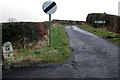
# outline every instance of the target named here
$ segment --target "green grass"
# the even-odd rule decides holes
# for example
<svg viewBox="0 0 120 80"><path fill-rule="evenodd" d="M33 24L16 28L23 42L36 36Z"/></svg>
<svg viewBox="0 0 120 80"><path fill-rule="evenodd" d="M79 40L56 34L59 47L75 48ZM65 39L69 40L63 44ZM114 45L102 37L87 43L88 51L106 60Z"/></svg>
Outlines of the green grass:
<svg viewBox="0 0 120 80"><path fill-rule="evenodd" d="M81 26L83 25L79 26L81 28L95 34L98 36L110 41L114 43L115 44L120 45L120 35L106 30L102 29L98 29L91 26ZM107 37L114 37L110 39L110 38Z"/></svg>
<svg viewBox="0 0 120 80"><path fill-rule="evenodd" d="M48 63L57 63L69 61L69 57L71 56L71 52L68 39L67 35L64 29L64 26L55 26L51 28L51 45L50 47L46 46L40 50L36 50L24 49L24 48L19 50L20 53L16 53L15 56L16 57L11 58L5 62L33 62Z"/></svg>

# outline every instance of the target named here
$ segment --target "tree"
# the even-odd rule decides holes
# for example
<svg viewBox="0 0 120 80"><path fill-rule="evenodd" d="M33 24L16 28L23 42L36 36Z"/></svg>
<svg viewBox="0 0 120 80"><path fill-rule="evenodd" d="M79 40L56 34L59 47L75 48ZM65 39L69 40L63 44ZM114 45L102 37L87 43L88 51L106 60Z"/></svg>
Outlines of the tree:
<svg viewBox="0 0 120 80"><path fill-rule="evenodd" d="M10 18L9 17L8 22L17 22L19 21L15 18Z"/></svg>

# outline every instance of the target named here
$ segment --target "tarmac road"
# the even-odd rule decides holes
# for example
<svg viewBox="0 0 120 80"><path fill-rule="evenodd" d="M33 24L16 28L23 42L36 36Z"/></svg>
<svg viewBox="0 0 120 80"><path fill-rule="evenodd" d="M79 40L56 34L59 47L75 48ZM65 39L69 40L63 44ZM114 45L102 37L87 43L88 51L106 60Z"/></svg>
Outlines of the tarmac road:
<svg viewBox="0 0 120 80"><path fill-rule="evenodd" d="M41 64L37 66L32 67L18 68L8 70L3 72L3 78L117 78L118 76L118 46L113 44L112 43L102 39L93 34L88 32L81 29L76 26L66 26L65 29L68 34L70 42L70 45L72 49L73 55L72 54L71 62L55 64Z"/></svg>
<svg viewBox="0 0 120 80"><path fill-rule="evenodd" d="M76 26L68 26L67 25L66 30L68 33L71 46L73 49L74 50L73 53L74 66L78 74L77 78L78 77L83 78L113 78L118 77L118 46L115 45L110 42L107 41L102 39L103 38L100 38L93 34L88 32L81 29Z"/></svg>

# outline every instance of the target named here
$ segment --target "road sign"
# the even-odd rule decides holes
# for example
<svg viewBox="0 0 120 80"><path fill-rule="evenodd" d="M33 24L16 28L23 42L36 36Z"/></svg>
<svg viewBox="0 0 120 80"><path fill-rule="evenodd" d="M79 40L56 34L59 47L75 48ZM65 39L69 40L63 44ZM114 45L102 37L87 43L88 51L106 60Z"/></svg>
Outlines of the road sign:
<svg viewBox="0 0 120 80"><path fill-rule="evenodd" d="M105 21L95 21L95 23L105 23Z"/></svg>
<svg viewBox="0 0 120 80"><path fill-rule="evenodd" d="M43 8L42 6L44 12L47 14L49 14L49 38L48 43L50 47L51 44L50 38L51 30L51 14L52 14L56 11L57 7L56 3L53 1L47 1L43 4Z"/></svg>
<svg viewBox="0 0 120 80"><path fill-rule="evenodd" d="M57 7L56 3L53 1L46 1L43 5L43 11L48 14L52 14L56 11Z"/></svg>

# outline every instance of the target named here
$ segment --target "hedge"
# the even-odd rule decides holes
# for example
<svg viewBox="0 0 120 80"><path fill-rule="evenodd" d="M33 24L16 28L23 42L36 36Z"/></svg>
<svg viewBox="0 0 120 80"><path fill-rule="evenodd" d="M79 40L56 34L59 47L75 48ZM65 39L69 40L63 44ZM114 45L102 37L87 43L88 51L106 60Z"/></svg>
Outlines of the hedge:
<svg viewBox="0 0 120 80"><path fill-rule="evenodd" d="M106 22L103 27L103 25L104 24L99 24L98 27L102 27L107 28L107 30L112 31L118 33L120 33L120 16L112 15L111 15L104 13L91 13L90 15L89 13L86 19L86 23L91 25L95 27L96 29L97 25L96 23L95 25L95 20L99 20L106 21Z"/></svg>
<svg viewBox="0 0 120 80"><path fill-rule="evenodd" d="M25 47L25 44L33 42L38 42L36 41L42 40L43 36L47 34L45 33L41 35L41 32L44 32L40 30L42 29L39 29L41 24L32 22L13 22L11 23L3 23L2 26L2 44L4 44L4 43L9 41L10 42L15 46L12 47L17 48L21 48ZM44 26L41 26L43 27L42 30L46 30L44 28Z"/></svg>

